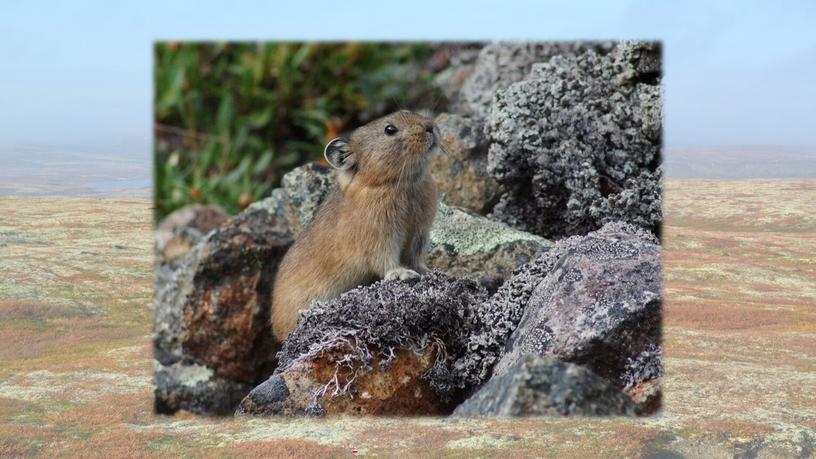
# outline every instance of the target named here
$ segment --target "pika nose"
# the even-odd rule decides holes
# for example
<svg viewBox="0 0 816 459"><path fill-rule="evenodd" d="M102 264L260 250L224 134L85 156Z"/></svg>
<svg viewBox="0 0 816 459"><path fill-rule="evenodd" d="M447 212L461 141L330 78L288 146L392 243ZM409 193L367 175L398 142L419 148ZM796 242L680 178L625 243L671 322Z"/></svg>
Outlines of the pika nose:
<svg viewBox="0 0 816 459"><path fill-rule="evenodd" d="M430 121L429 121L425 123L424 127L426 132L433 133L433 123Z"/></svg>

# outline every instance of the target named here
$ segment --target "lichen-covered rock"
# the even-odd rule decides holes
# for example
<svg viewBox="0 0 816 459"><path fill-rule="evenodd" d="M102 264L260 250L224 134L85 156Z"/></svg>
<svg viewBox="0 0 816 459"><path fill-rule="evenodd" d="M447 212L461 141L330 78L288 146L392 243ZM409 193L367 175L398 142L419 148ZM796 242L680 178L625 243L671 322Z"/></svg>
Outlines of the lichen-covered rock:
<svg viewBox="0 0 816 459"><path fill-rule="evenodd" d="M251 209L239 215L209 234L186 255L158 267L154 305L155 316L154 354L158 363L156 395L156 407L166 413L182 409L203 413L224 413L229 400L236 401L250 388L270 374L274 364L275 345L269 332L269 313L272 284L278 263L291 242L286 228L276 217L261 209ZM188 376L192 373L208 376L207 380L192 384L175 378Z"/></svg>
<svg viewBox="0 0 816 459"><path fill-rule="evenodd" d="M158 262L168 262L184 255L208 233L228 220L229 216L221 207L210 205L206 206L192 205L174 211L165 218L158 227L155 234L155 248Z"/></svg>
<svg viewBox="0 0 816 459"><path fill-rule="evenodd" d="M283 371L274 375L250 392L241 402L235 413L240 415L315 416L352 414L359 415L414 415L447 414L452 410L451 404L441 399L423 376L435 365L441 348L437 346L427 346L421 349L398 349L385 353L376 348L371 348L372 359L367 363L348 361L347 352L353 352L354 344L350 343L335 350L294 361Z"/></svg>
<svg viewBox="0 0 816 459"><path fill-rule="evenodd" d="M306 226L319 206L334 186L334 175L331 169L316 163L310 163L303 166L296 168L284 175L280 188L273 190L269 197L252 204L249 210L263 210L277 217L278 221L285 222L291 238L295 238Z"/></svg>
<svg viewBox="0 0 816 459"><path fill-rule="evenodd" d="M548 253L523 268L502 287L498 296L508 297L510 302L526 304L525 317L508 345L509 353L519 355L528 350L540 349L543 354L551 353L585 363L587 358L602 361L599 368L611 365L614 369L602 372L607 376L616 375L620 386L630 386L645 378L651 378L660 373L659 340L659 249L653 236L632 226L623 224L609 224L601 230L583 237L576 237L561 241ZM504 362L497 367L497 371L511 362L505 354Z"/></svg>
<svg viewBox="0 0 816 459"><path fill-rule="evenodd" d="M440 135L442 145L432 164L432 172L443 201L450 206L462 207L482 215L489 213L499 196L499 185L487 172L487 152L489 143L483 131L483 122L474 118L465 118L451 114L441 114L434 119Z"/></svg>
<svg viewBox="0 0 816 459"><path fill-rule="evenodd" d="M488 300L488 292L473 280L453 278L434 271L414 282L378 282L370 286L356 288L331 301L317 302L304 313L298 327L287 339L278 355L280 365L275 373L287 387L286 399L262 406L253 396L242 402L243 412L275 414L339 412L377 414L409 414L450 412L453 402L486 378L481 361L495 362L512 325L496 326L499 315ZM494 342L495 346L473 344ZM258 394L269 392L259 388Z"/></svg>
<svg viewBox="0 0 816 459"><path fill-rule="evenodd" d="M487 218L471 215L460 210L440 204L431 229L428 266L451 275L460 276L476 274L495 276L502 279L509 276L516 268L528 262L547 250L552 246L551 242L541 237L513 229L501 223L492 221Z"/></svg>
<svg viewBox="0 0 816 459"><path fill-rule="evenodd" d="M564 362L554 358L543 358L536 354L529 353L524 355L502 374L492 378L453 412L456 417L477 417L549 415L634 415L637 411L636 405L626 394L606 380L596 375L584 367Z"/></svg>
<svg viewBox="0 0 816 459"><path fill-rule="evenodd" d="M645 415L652 414L658 411L662 405L662 393L660 385L661 376L663 371L662 364L662 349L658 343L649 344L634 358L628 356L624 371L619 380L623 386L623 391L633 399L638 405L640 412Z"/></svg>
<svg viewBox="0 0 816 459"><path fill-rule="evenodd" d="M465 81L460 91L450 91L449 98L452 102L453 112L482 119L488 116L495 92L507 88L510 84L523 80L528 74L534 64L548 61L552 57L558 55L575 55L591 50L599 54L607 54L615 45L611 42L550 42L528 43L493 43L482 48ZM456 60L452 60L453 67L459 67Z"/></svg>
<svg viewBox="0 0 816 459"><path fill-rule="evenodd" d="M515 227L547 237L557 238L590 232L611 221L626 221L657 232L662 219L660 193L661 104L660 81L660 46L654 43L621 43L604 55L590 50L575 55L555 56L545 62L533 65L529 75L497 92L488 116L486 128L490 143L488 154L488 172L502 185L503 191L491 215Z"/></svg>
<svg viewBox="0 0 816 459"><path fill-rule="evenodd" d="M502 375L527 353L535 353L586 366L618 387L631 387L646 379L656 379L661 372L659 348L661 339L660 248L655 237L644 230L624 223L612 223L585 236L576 236L558 242L554 248L520 270L496 295L496 301L504 297L512 304L524 304L524 314L507 343L505 353L494 369L495 374Z"/></svg>
<svg viewBox="0 0 816 459"><path fill-rule="evenodd" d="M178 361L166 366L156 362L154 377L154 411L158 414L172 414L181 409L197 414L214 415L231 415L236 406L245 395L252 389L251 385L215 376L212 369L193 362Z"/></svg>

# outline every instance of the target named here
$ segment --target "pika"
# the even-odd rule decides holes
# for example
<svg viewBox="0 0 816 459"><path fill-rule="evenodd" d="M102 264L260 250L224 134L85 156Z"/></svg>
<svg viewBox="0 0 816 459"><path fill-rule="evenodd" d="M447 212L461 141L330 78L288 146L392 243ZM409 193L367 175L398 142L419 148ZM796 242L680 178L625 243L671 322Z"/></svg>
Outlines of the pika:
<svg viewBox="0 0 816 459"><path fill-rule="evenodd" d="M437 149L439 140L432 120L410 111L397 111L358 128L347 138L341 137L331 140L324 149L324 157L336 171L336 186L317 210L314 217L285 255L275 279L271 316L273 334L280 342L296 327L299 310L309 307L312 301L332 299L357 286L371 283L379 279L391 280L416 278L428 271L424 261L429 239L429 231L437 211L437 189L429 171L431 160Z"/></svg>

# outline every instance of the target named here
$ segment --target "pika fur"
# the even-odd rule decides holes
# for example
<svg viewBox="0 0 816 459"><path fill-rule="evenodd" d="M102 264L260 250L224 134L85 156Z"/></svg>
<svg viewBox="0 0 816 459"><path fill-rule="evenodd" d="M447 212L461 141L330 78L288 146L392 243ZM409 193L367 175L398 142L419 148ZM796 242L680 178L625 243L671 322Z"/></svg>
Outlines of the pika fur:
<svg viewBox="0 0 816 459"><path fill-rule="evenodd" d="M415 278L428 271L424 261L429 239L429 231L437 210L437 188L428 169L439 142L433 120L409 111L399 111L373 121L355 130L348 139L340 137L329 142L324 151L326 159L336 170L336 186L317 211L313 219L284 257L275 280L271 318L273 334L281 342L297 325L299 310L306 308L315 300L331 299L357 286L371 283L379 279L394 280Z"/></svg>

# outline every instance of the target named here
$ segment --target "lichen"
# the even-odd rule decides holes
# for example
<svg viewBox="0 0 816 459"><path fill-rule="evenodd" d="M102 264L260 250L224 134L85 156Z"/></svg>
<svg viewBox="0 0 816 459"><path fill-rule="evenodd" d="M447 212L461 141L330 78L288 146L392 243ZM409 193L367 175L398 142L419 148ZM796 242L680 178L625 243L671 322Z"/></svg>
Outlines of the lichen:
<svg viewBox="0 0 816 459"><path fill-rule="evenodd" d="M424 377L443 400L455 390L470 387L484 379L485 372L480 372L480 361L493 359L483 353L498 351L495 347L478 346L473 337L481 337L483 341L498 342L492 335L495 305L487 301L488 292L473 280L453 278L434 271L413 283L398 281L388 282L382 281L352 290L333 300L316 302L303 313L299 326L287 339L278 355L280 364L275 373L280 373L297 360L343 349L347 353L336 359L338 365L370 365L377 351L380 365L387 365L394 349L412 349L419 352L431 346L437 346L437 361Z"/></svg>
<svg viewBox="0 0 816 459"><path fill-rule="evenodd" d="M533 241L545 246L551 245L549 241L539 236L511 228L504 224L486 219L473 217L459 210L440 204L436 218L431 229L431 241L434 246L445 245L456 247L457 254L461 256L471 256L479 254L489 254L504 245L519 241Z"/></svg>
<svg viewBox="0 0 816 459"><path fill-rule="evenodd" d="M612 221L623 220L658 233L662 220L660 186L662 172L660 166L661 130L660 47L652 43L623 43L607 54L599 54L592 50L574 55L558 56L534 65L526 79L512 84L495 94L485 129L491 142L488 153L488 171L506 189L492 211L492 216L512 226L553 238L585 234Z"/></svg>

